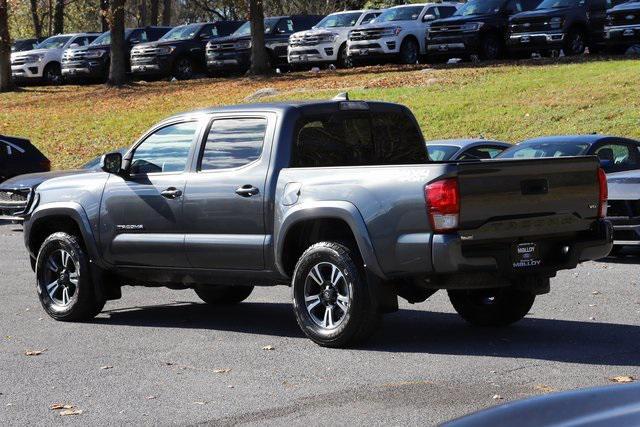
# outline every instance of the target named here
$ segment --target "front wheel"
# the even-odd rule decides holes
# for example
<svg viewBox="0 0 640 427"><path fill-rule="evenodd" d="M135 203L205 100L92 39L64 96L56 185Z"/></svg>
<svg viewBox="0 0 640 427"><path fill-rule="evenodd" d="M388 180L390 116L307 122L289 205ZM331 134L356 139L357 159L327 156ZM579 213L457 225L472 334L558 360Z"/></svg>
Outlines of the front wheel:
<svg viewBox="0 0 640 427"><path fill-rule="evenodd" d="M469 323L480 326L507 326L524 318L531 308L535 300L535 294L510 287L501 288L470 290L449 290L448 293L451 303L458 314Z"/></svg>
<svg viewBox="0 0 640 427"><path fill-rule="evenodd" d="M502 44L497 34L489 33L482 38L480 45L479 57L483 60L495 60L500 58L502 51Z"/></svg>
<svg viewBox="0 0 640 427"><path fill-rule="evenodd" d="M344 43L340 48L338 52L337 58L337 62L336 64L338 68L350 68L353 66L351 58L348 54L346 43Z"/></svg>
<svg viewBox="0 0 640 427"><path fill-rule="evenodd" d="M332 347L347 347L365 340L376 330L381 317L371 300L362 262L357 251L339 243L331 242L320 242L309 247L299 259L294 272L293 283L293 306L297 321L306 336L321 346Z"/></svg>
<svg viewBox="0 0 640 427"><path fill-rule="evenodd" d="M183 57L177 59L174 65L173 70L173 77L179 80L188 80L192 78L194 73L194 69L192 61L189 58Z"/></svg>
<svg viewBox="0 0 640 427"><path fill-rule="evenodd" d="M565 41L563 48L564 54L567 56L573 56L582 54L585 50L585 37L582 31L574 29L570 31L566 36Z"/></svg>
<svg viewBox="0 0 640 427"><path fill-rule="evenodd" d="M197 286L194 290L200 299L211 305L232 305L240 303L250 296L254 288L253 286L228 286L210 285L208 286Z"/></svg>
<svg viewBox="0 0 640 427"><path fill-rule="evenodd" d="M402 43L400 49L400 62L403 64L416 64L419 58L420 50L418 43L412 38L406 38Z"/></svg>
<svg viewBox="0 0 640 427"><path fill-rule="evenodd" d="M45 67L43 74L43 79L44 83L51 85L57 85L61 84L63 80L61 70L60 64L50 64Z"/></svg>
<svg viewBox="0 0 640 427"><path fill-rule="evenodd" d="M98 314L104 306L105 300L97 297L94 284L92 281L88 258L77 237L63 232L59 232L51 235L45 240L39 251L36 262L37 291L40 301L45 311L54 319L64 321L75 321L88 320Z"/></svg>

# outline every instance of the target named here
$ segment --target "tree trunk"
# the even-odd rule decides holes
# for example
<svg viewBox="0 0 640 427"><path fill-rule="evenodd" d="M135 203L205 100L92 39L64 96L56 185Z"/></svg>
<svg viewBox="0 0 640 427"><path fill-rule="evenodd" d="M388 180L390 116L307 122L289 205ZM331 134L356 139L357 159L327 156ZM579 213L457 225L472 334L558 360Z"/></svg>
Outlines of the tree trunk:
<svg viewBox="0 0 640 427"><path fill-rule="evenodd" d="M42 24L40 18L38 14L38 0L30 0L30 8L34 29L35 37L39 39L42 37Z"/></svg>
<svg viewBox="0 0 640 427"><path fill-rule="evenodd" d="M111 0L110 16L111 48L111 59L108 85L115 86L123 86L126 82L126 58L127 50L126 50L124 33L125 27L125 0Z"/></svg>
<svg viewBox="0 0 640 427"><path fill-rule="evenodd" d="M140 0L139 9L139 26L145 27L144 26L148 25L147 14L147 4L146 0Z"/></svg>
<svg viewBox="0 0 640 427"><path fill-rule="evenodd" d="M99 0L99 10L101 30L103 32L105 32L109 30L108 14L109 14L109 0Z"/></svg>
<svg viewBox="0 0 640 427"><path fill-rule="evenodd" d="M253 75L263 75L271 73L271 66L270 68L268 53L265 47L264 29L264 17L263 0L250 0L250 14L251 36L252 41L251 46L251 66L249 72Z"/></svg>
<svg viewBox="0 0 640 427"><path fill-rule="evenodd" d="M55 5L53 30L54 34L60 34L64 33L64 16L65 0L56 0Z"/></svg>
<svg viewBox="0 0 640 427"><path fill-rule="evenodd" d="M163 0L162 22L163 27L164 26L170 26L171 22L171 12L172 4L171 0Z"/></svg>
<svg viewBox="0 0 640 427"><path fill-rule="evenodd" d="M149 25L154 26L158 25L159 9L159 0L151 0L150 3L150 8Z"/></svg>
<svg viewBox="0 0 640 427"><path fill-rule="evenodd" d="M0 0L0 92L5 92L11 90L13 87L11 72L11 43L8 22L8 7L7 0Z"/></svg>

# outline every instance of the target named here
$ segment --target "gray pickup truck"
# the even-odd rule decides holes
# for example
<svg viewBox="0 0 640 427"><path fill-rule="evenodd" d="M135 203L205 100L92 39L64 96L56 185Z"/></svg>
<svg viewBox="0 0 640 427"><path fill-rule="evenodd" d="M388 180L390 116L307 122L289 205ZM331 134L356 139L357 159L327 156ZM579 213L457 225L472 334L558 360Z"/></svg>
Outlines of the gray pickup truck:
<svg viewBox="0 0 640 427"><path fill-rule="evenodd" d="M398 295L412 303L424 301L440 289L446 289L457 312L472 324L491 326L508 325L526 316L536 296L549 292L549 280L558 270L574 268L578 263L607 256L612 246L612 227L606 220L606 180L595 157L545 159L430 162L420 128L408 108L393 103L339 100L248 105L203 110L174 116L154 126L123 155L113 152L102 157L103 173L85 173L48 180L38 187L25 213L24 236L36 275L39 298L47 314L58 320L83 320L99 314L107 300L120 298L122 285L165 286L177 289L193 288L201 299L213 305L238 303L248 297L254 286L291 285L293 306L300 327L309 338L322 346L341 347L359 343L374 331L383 313L398 310Z"/></svg>

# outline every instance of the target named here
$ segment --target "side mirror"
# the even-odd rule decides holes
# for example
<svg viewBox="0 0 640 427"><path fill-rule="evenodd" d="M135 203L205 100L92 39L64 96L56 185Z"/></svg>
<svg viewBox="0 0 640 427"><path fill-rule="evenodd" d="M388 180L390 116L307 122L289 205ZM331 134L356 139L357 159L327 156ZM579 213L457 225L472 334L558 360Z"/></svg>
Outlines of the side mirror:
<svg viewBox="0 0 640 427"><path fill-rule="evenodd" d="M68 47L72 48L76 48L80 47L80 44L76 43L73 43Z"/></svg>
<svg viewBox="0 0 640 427"><path fill-rule="evenodd" d="M423 22L427 22L432 21L436 19L436 16L432 14L428 14L423 16Z"/></svg>
<svg viewBox="0 0 640 427"><path fill-rule="evenodd" d="M100 166L101 170L108 173L119 175L122 171L122 154L119 152L112 152L106 154L102 156Z"/></svg>
<svg viewBox="0 0 640 427"><path fill-rule="evenodd" d="M138 44L141 42L139 39L133 39L131 41L130 39L130 43L133 45Z"/></svg>

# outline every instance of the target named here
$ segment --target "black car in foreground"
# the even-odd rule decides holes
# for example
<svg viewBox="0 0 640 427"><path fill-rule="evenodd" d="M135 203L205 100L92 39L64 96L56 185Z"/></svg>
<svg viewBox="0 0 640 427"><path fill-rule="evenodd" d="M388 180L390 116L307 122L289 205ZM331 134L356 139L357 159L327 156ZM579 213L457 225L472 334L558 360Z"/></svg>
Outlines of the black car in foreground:
<svg viewBox="0 0 640 427"><path fill-rule="evenodd" d="M14 176L28 173L50 171L50 162L28 139L5 136L0 134L0 183Z"/></svg>
<svg viewBox="0 0 640 427"><path fill-rule="evenodd" d="M582 389L544 395L508 403L478 412L448 423L442 427L480 427L509 426L528 427L553 426L628 427L640 425L640 384L626 384L602 387Z"/></svg>
<svg viewBox="0 0 640 427"><path fill-rule="evenodd" d="M110 64L111 42L111 36L110 32L105 32L95 40L88 46L71 49L66 50L62 57L62 64L61 73L67 80L71 80L82 77L99 80L106 80L108 77ZM146 27L146 28L125 29L125 40L127 52L127 59L132 48L137 44L147 42L156 41L170 30L170 27Z"/></svg>
<svg viewBox="0 0 640 427"><path fill-rule="evenodd" d="M216 39L207 44L206 55L207 68L209 72L214 74L225 70L241 72L246 71L251 66L251 33L250 22L247 22L229 36ZM274 67L288 64L287 54L289 38L293 33L310 29L325 16L309 15L294 15L290 16L267 17L264 21L265 33L265 45L269 54L271 65Z"/></svg>
<svg viewBox="0 0 640 427"><path fill-rule="evenodd" d="M608 5L607 0L543 0L535 10L514 15L510 20L509 36L507 43L509 50L516 52L537 52L544 54L561 50L568 56L582 54L588 46L590 53L594 53L604 48L604 29L607 9Z"/></svg>
<svg viewBox="0 0 640 427"><path fill-rule="evenodd" d="M631 170L640 169L640 141L622 137L592 134L588 135L576 135L548 136L526 140L514 146L500 154L498 158L540 158L594 155L599 158L601 166L607 174Z"/></svg>
<svg viewBox="0 0 640 427"><path fill-rule="evenodd" d="M140 76L145 75L172 77L181 80L191 79L197 71L206 71L205 50L207 42L215 38L231 34L243 24L239 21L218 21L210 23L196 23L179 26L174 28L155 42L141 43L132 48L130 57L131 69L132 74Z"/></svg>
<svg viewBox="0 0 640 427"><path fill-rule="evenodd" d="M618 51L626 49L633 45L640 44L640 1L629 1L629 2L617 5L607 11L605 31L604 35L608 50L614 51Z"/></svg>
<svg viewBox="0 0 640 427"><path fill-rule="evenodd" d="M517 13L533 9L539 4L541 0L470 0L458 9L451 17L434 21L429 26L426 37L427 57L432 59L436 58L467 57L476 53L480 59L492 60L500 57L505 51L505 41L508 31L508 21L510 16Z"/></svg>
<svg viewBox="0 0 640 427"><path fill-rule="evenodd" d="M45 181L54 178L88 172L96 172L100 171L100 162L102 155L93 159L77 169L38 172L19 175L0 183L0 218L8 219L16 221L22 221L22 216L29 206L33 192L37 187ZM124 154L128 149L121 149L117 151Z"/></svg>
<svg viewBox="0 0 640 427"><path fill-rule="evenodd" d="M427 150L430 160L435 161L466 160L474 160L491 159L496 157L505 150L513 146L508 143L500 141L482 139L458 139L438 140L426 141Z"/></svg>

